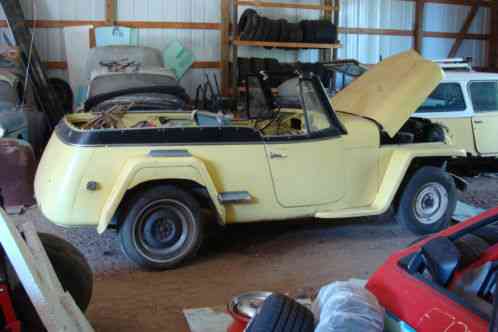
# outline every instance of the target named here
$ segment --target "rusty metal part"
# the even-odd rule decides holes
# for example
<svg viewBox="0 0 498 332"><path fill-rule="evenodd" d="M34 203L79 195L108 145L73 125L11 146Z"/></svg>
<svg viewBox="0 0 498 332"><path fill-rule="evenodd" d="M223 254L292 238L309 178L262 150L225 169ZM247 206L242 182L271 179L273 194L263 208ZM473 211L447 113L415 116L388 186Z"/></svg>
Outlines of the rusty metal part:
<svg viewBox="0 0 498 332"><path fill-rule="evenodd" d="M24 141L12 139L0 139L0 163L2 169L0 173L0 187L6 208L16 208L24 206L31 206L35 204L33 183L37 164L35 158L34 153L30 145Z"/></svg>
<svg viewBox="0 0 498 332"><path fill-rule="evenodd" d="M101 113L97 113L95 118L91 120L82 126L82 129L88 130L89 129L110 129L123 128L124 124L122 120L123 116L135 105L133 103L128 105L115 105L109 110Z"/></svg>

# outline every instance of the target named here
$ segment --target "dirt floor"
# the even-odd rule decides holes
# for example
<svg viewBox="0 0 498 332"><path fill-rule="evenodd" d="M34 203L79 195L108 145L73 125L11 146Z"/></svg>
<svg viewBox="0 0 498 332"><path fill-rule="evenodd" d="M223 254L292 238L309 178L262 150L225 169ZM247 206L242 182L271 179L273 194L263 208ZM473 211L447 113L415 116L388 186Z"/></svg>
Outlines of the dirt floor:
<svg viewBox="0 0 498 332"><path fill-rule="evenodd" d="M278 291L297 296L311 294L322 285L332 281L360 278L366 279L393 251L404 247L417 238L390 219L384 220L359 219L320 224L313 220L306 220L289 223L232 226L223 231L215 232L207 238L198 258L178 270L162 272L142 272L127 260L120 251L116 233L111 231L100 237L95 231L87 229L69 230L58 228L47 223L36 209L32 209L16 220L34 220L40 230L61 235L73 243L85 254L95 272L94 298L87 314L96 331L188 331L182 312L186 308L195 308L225 304L234 296L243 292L254 290ZM479 207L488 208L496 206L498 202L498 178L492 175L472 179L469 191L461 196L461 200Z"/></svg>

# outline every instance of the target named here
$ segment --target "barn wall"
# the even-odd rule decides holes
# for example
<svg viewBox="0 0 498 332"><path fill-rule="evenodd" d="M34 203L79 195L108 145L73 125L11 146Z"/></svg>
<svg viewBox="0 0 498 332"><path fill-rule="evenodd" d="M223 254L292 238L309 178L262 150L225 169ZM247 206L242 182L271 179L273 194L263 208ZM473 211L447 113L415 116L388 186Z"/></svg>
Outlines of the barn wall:
<svg viewBox="0 0 498 332"><path fill-rule="evenodd" d="M207 22L220 23L220 0L118 0L117 16L119 20L134 21ZM413 1L397 0L341 0L340 26L347 28L377 28L410 30L414 27L415 6ZM197 61L218 61L220 57L220 32L215 30L173 30L141 29L139 38L142 45L163 49L176 38L193 50ZM412 48L413 38L409 36L386 36L341 34L340 39L344 47L338 51L341 58L355 58L366 63L376 63L379 59ZM33 10L33 0L22 0L26 15L30 18L57 20L105 20L105 0L36 0L37 8ZM458 32L471 7L439 4L427 4L424 26L425 31ZM38 29L35 40L40 53L45 60L56 61L65 61L65 50L62 29ZM253 48L241 48L240 56L251 56L276 57L283 61L317 61L318 51L275 51ZM487 42L475 40L465 40L457 56L473 57L475 65L486 66ZM446 38L424 38L423 54L430 58L445 58L454 40ZM291 21L297 21L304 18L318 18L319 12L308 10L284 9L257 9L262 13L273 18L287 17ZM471 28L471 33L488 33L489 9L481 8ZM206 70L197 69L188 73L182 82L191 92ZM317 3L319 0L287 0L290 2ZM8 32L8 29L1 29L0 33ZM56 76L64 76L59 70ZM207 70L212 73L218 70ZM245 9L241 6L240 13Z"/></svg>

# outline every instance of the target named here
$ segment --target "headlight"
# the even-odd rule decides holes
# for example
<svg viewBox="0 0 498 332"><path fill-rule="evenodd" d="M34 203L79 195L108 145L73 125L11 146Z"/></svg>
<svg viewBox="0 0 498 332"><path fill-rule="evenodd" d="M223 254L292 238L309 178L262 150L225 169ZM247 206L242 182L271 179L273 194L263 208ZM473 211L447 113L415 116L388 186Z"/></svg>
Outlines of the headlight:
<svg viewBox="0 0 498 332"><path fill-rule="evenodd" d="M3 138L6 132L6 131L0 124L0 138Z"/></svg>

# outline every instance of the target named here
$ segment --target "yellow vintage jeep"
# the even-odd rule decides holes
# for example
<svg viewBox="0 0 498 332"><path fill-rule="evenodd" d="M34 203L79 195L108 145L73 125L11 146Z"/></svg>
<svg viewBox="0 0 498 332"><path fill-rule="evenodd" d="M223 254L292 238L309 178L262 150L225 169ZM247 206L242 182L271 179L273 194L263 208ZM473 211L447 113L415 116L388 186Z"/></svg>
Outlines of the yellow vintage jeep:
<svg viewBox="0 0 498 332"><path fill-rule="evenodd" d="M406 132L404 128L411 115L442 79L443 73L436 64L425 60L414 52L407 52L384 61L330 100L318 79L301 77L295 80L294 89L299 106L290 102L284 109L274 104L260 77L248 77L248 119L236 119L220 114L150 111L124 113L117 128L88 129L88 123L95 119L95 113L74 114L66 117L58 126L46 150L36 175L35 192L41 211L53 223L64 226L93 226L102 234L113 221L118 229L124 252L136 263L151 269L166 269L174 267L195 255L201 243L203 228L200 209L211 209L221 225L308 217L331 219L381 215L394 206L399 220L412 230L422 234L436 232L448 225L455 207L457 182L446 172L444 166L447 160L465 155L465 151L454 148L445 142L426 142L415 133Z"/></svg>

